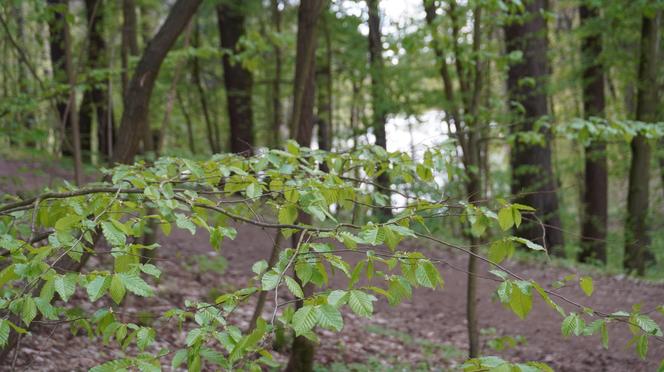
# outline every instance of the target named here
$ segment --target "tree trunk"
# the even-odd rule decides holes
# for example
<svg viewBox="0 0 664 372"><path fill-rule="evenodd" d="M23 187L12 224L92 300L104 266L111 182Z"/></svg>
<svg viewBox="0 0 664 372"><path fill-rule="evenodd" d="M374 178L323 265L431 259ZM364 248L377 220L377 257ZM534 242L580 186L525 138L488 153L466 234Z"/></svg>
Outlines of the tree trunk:
<svg viewBox="0 0 664 372"><path fill-rule="evenodd" d="M578 259L582 262L598 260L606 264L606 237L608 214L608 181L606 151L606 142L598 139L593 141L585 150L585 181L583 207L584 207L581 251ZM585 117L603 117L605 112L604 79L604 70L601 64L602 42L600 33L592 33L582 39L583 87L583 104ZM600 18L599 8L586 5L582 5L579 10L582 27Z"/></svg>
<svg viewBox="0 0 664 372"><path fill-rule="evenodd" d="M90 86L85 91L81 105L80 112L81 148L86 161L90 162L92 153L92 145L91 136L93 117L96 116L98 125L97 133L99 152L104 159L110 159L112 152L111 146L113 141L114 131L113 115L109 103L109 96L106 84L95 81L89 81ZM88 24L88 37L87 46L88 58L87 63L89 71L96 69L106 68L107 64L105 56L106 44L103 38L103 22L104 4L103 0L85 0L85 5Z"/></svg>
<svg viewBox="0 0 664 372"><path fill-rule="evenodd" d="M310 146L314 117L315 83L315 56L318 20L328 0L301 1L298 11L298 24L294 87L293 92L294 99L290 130L290 136L302 146ZM293 342L290 358L285 371L292 372L308 372L313 370L313 363L315 347L312 341L302 336L296 336ZM304 287L305 296L310 296L314 289L309 284ZM299 220L306 223L308 216L300 213ZM298 301L295 306L299 308L303 305L303 301Z"/></svg>
<svg viewBox="0 0 664 372"><path fill-rule="evenodd" d="M368 0L368 22L369 30L368 41L371 83L372 113L372 126L375 137L375 144L387 150L386 133L385 129L387 113L387 96L385 91L384 64L382 54L383 52L380 13L379 12L379 0ZM382 186L382 192L387 200L387 207L379 209L379 217L384 220L392 216L392 211L390 207L390 194L388 190L390 186L389 176L385 173L381 173L377 179L377 183Z"/></svg>
<svg viewBox="0 0 664 372"><path fill-rule="evenodd" d="M72 147L74 162L74 181L77 186L81 186L83 182L82 167L81 144L81 133L79 124L76 100L76 87L77 81L76 70L73 59L73 45L68 22L65 18L63 25L64 29L65 43L65 62L67 77L69 88L69 96L66 111L66 115L70 118L71 122Z"/></svg>
<svg viewBox="0 0 664 372"><path fill-rule="evenodd" d="M124 110L113 158L115 163L131 163L138 150L141 134L145 133L147 128L150 99L159 70L167 54L198 8L202 0L177 0L163 24L155 36L148 44L135 70L128 87L127 93L124 100Z"/></svg>
<svg viewBox="0 0 664 372"><path fill-rule="evenodd" d="M533 223L524 224L517 232L521 237L543 244L551 254L562 255L564 242L560 219L558 212L557 183L553 175L551 150L552 134L548 128L535 126L537 121L548 115L546 86L550 69L547 58L548 48L546 21L542 14L546 9L546 0L526 1L524 19L511 22L505 25L506 53L520 51L524 54L522 60L509 66L507 85L510 101L515 102L517 107L513 109L515 124L512 128L512 133L516 134L520 132L537 131L544 137L544 144L531 144L516 140L511 151L512 179L512 193L517 197L517 201L535 207L538 218L544 222L543 226Z"/></svg>
<svg viewBox="0 0 664 372"><path fill-rule="evenodd" d="M206 127L207 135L210 148L213 154L221 152L218 134L217 123L212 121L209 111L206 93L201 78L199 61L197 56L193 56L191 61L192 75L192 79L197 89ZM193 46L197 49L200 45L200 32L198 22L194 31Z"/></svg>
<svg viewBox="0 0 664 372"><path fill-rule="evenodd" d="M332 122L332 79L331 56L332 55L329 25L326 19L323 19L323 30L326 47L326 52L324 56L321 56L317 74L317 82L318 86L317 93L318 98L317 107L317 111L318 139L318 146L320 150L331 151L331 144L332 136L331 130Z"/></svg>
<svg viewBox="0 0 664 372"><path fill-rule="evenodd" d="M179 91L176 91L176 97L182 113L185 119L187 130L189 148L190 152L194 155L196 154L196 150L194 136L193 126L192 121L183 99Z"/></svg>
<svg viewBox="0 0 664 372"><path fill-rule="evenodd" d="M122 39L121 57L122 61L122 88L123 96L126 95L129 82L129 57L139 55L139 50L138 45L136 7L135 0L123 0L123 16Z"/></svg>
<svg viewBox="0 0 664 372"><path fill-rule="evenodd" d="M249 155L253 154L253 122L252 99L253 78L251 72L243 66L241 61L233 60L236 54L243 52L238 40L246 34L244 9L242 4L223 3L217 7L218 28L220 35L220 43L223 53L224 84L225 82L228 116L229 114L231 152Z"/></svg>
<svg viewBox="0 0 664 372"><path fill-rule="evenodd" d="M273 43L274 60L275 66L274 79L272 83L272 120L273 140L272 147L275 148L279 147L280 143L281 125L283 118L281 100L281 89L282 63L282 50L277 42ZM271 8L273 27L277 33L281 33L281 11L279 7L280 0L271 0Z"/></svg>
<svg viewBox="0 0 664 372"><path fill-rule="evenodd" d="M650 240L647 221L649 206L649 192L651 149L648 140L642 135L638 135L632 140L631 147L632 157L629 178L629 185L627 209L628 214L625 229L625 248L624 265L627 270L643 275L647 266L652 262L654 257L648 249ZM660 29L662 13L658 11L650 16L644 14L642 21L641 38L641 52L639 65L636 116L636 120L646 122L656 122L658 103L658 96L657 87Z"/></svg>
<svg viewBox="0 0 664 372"><path fill-rule="evenodd" d="M65 16L61 11L55 11L52 18L50 18L48 23L50 32L49 47L54 82L63 83L67 82L65 42L66 37ZM62 154L66 156L73 156L73 149L71 141L72 137L71 132L71 116L68 112L67 98L60 96L56 98L56 107L59 115L61 147ZM52 7L68 7L68 0L47 0L48 5Z"/></svg>

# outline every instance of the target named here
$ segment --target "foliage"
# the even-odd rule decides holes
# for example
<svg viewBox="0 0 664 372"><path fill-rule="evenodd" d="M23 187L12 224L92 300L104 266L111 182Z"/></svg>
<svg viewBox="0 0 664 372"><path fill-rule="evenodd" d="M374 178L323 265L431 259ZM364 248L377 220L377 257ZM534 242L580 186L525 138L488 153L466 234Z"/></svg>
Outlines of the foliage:
<svg viewBox="0 0 664 372"><path fill-rule="evenodd" d="M509 230L519 226L522 214L532 212L531 207L505 202L479 207L464 202L440 201L440 193L415 196L399 191L407 201L389 221L355 224L345 212L362 205L378 205L373 179L384 172L414 183L423 164L438 175L446 170L441 153L430 149L421 164L402 152L387 153L380 147L364 147L353 153L328 153L301 147L291 141L285 150L270 150L249 158L228 154L197 162L180 158L160 158L151 167L143 163L106 170L106 181L80 189L70 186L0 206L0 244L7 261L0 274L2 285L0 343L7 344L10 332L24 333L40 316L43 322L65 322L124 349L133 344L141 353L97 366L95 372L133 367L143 370L158 370L164 358L172 356L172 366L185 364L192 372L210 366L225 369L254 369L275 364L266 348L277 323L291 329L297 334L316 340L316 327L337 331L344 327L343 312L350 311L361 317L371 317L379 296L394 305L410 297L414 287L441 288L445 285L438 266L442 261L423 252L398 250L403 239L424 240L451 247L465 254L476 254L463 247L448 243L427 233L424 222L458 210L479 237L490 229L506 231L495 237L489 259L476 256L495 267L491 272L499 283L496 293L501 303L524 320L532 310L533 296L539 296L562 316L562 334L581 336L600 334L602 345L608 345L608 323L626 323L635 336L631 343L640 357L646 357L649 338L663 336L660 327L636 305L631 312L602 313L570 300L536 282L517 274L498 263L516 249L543 251L543 246L509 235ZM166 236L174 226L194 234L201 230L210 233L211 248L223 250L223 240L236 238L231 221L279 230L285 236L294 236L293 246L282 251L273 268L260 261L253 266L255 285L219 295L212 303L191 301L161 314L164 319L195 320L180 350L162 350L150 356L146 352L159 336L155 328L123 322L106 302L121 304L127 296L159 296L149 281L162 275L159 266L139 260L145 249L159 250L159 244L146 246L137 242L149 220L156 220ZM260 319L256 328L245 333L229 322L237 306L261 291L273 292L276 304L270 319ZM84 262L90 255L109 254L113 259L113 268L95 267L84 273L60 271L64 261ZM91 304L99 303L96 311L75 315L69 305L72 296L84 290ZM467 361L466 371L508 363L492 357ZM330 275L345 275L349 285L343 289L329 286ZM581 277L578 284L587 296L593 293L591 278ZM269 222L254 215L256 207L277 219ZM28 243L44 232L48 238L38 247ZM294 309L290 296L303 299L303 306ZM351 266L346 255L355 255L361 259ZM316 290L306 296L303 286L313 286ZM528 366L548 370L544 365L535 363ZM362 177L355 177L355 169L362 169ZM575 311L566 311L562 305L575 307ZM329 171L321 171L320 164L326 164ZM98 241L103 237L107 250ZM146 216L145 208L155 212Z"/></svg>

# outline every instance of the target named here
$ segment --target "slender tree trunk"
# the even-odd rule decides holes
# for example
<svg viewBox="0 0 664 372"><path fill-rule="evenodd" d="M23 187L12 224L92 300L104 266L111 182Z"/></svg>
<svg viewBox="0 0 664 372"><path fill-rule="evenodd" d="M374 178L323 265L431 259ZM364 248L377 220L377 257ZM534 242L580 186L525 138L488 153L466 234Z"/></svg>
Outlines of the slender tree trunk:
<svg viewBox="0 0 664 372"><path fill-rule="evenodd" d="M49 47L54 82L62 83L67 82L65 41L66 37L65 15L60 11L55 11L52 18L49 18L49 28L50 34ZM59 115L61 148L62 154L66 156L73 156L73 148L71 130L71 120L72 116L68 113L67 101L64 97L60 96L56 98L56 107ZM52 7L68 7L68 0L47 0L48 5Z"/></svg>
<svg viewBox="0 0 664 372"><path fill-rule="evenodd" d="M369 20L368 20L369 30L368 41L371 83L372 113L372 128L376 139L375 144L387 150L387 143L385 127L387 116L387 100L384 68L381 23L379 7L379 0L367 0ZM381 173L377 179L377 183L382 186L384 195L387 200L387 208L381 208L379 212L381 219L386 219L392 216L391 202L390 201L391 196L388 190L390 186L390 181L388 173Z"/></svg>
<svg viewBox="0 0 664 372"><path fill-rule="evenodd" d="M223 53L223 60L224 78L230 127L231 141L231 152L249 155L253 154L253 121L252 100L253 78L251 72L242 65L241 61L232 61L235 55L242 52L242 48L238 41L246 34L244 9L242 4L223 3L217 7L217 15L220 38L220 43Z"/></svg>
<svg viewBox="0 0 664 372"><path fill-rule="evenodd" d="M648 140L642 135L637 135L632 141L631 146L632 158L629 179L626 228L625 233L626 242L625 247L624 265L627 270L643 275L647 266L652 262L654 257L648 249L650 241L647 220L649 208L649 192L651 149ZM657 85L659 54L661 10L652 15L644 15L642 20L641 39L641 53L639 65L636 116L637 121L650 122L656 122L658 99Z"/></svg>
<svg viewBox="0 0 664 372"><path fill-rule="evenodd" d="M548 115L548 110L546 86L550 70L547 58L548 48L546 21L542 13L546 10L546 0L532 0L525 3L525 13L518 15L524 19L508 23L505 27L506 53L520 51L524 54L522 60L509 66L507 85L510 100L520 107L513 109L516 125L512 126L512 133L531 131L538 131L544 138L544 144L531 144L516 140L511 152L512 178L512 193L518 197L516 201L535 207L538 218L544 222L543 226L533 223L524 224L516 233L522 237L542 244L553 254L562 255L564 242L560 219L558 212L557 184L553 173L551 144L553 140L551 132L548 128L535 126L537 121ZM524 84L524 79L532 79L533 84Z"/></svg>
<svg viewBox="0 0 664 372"><path fill-rule="evenodd" d="M322 29L326 46L326 53L320 59L317 75L317 94L318 98L317 107L318 140L318 146L320 150L331 151L331 145L332 135L331 131L332 119L332 95L331 97L332 83L331 54L331 40L328 21L323 16Z"/></svg>
<svg viewBox="0 0 664 372"><path fill-rule="evenodd" d="M279 43L273 43L274 63L275 72L274 73L274 79L272 83L272 120L273 140L272 147L275 148L279 147L280 143L281 127L283 119L281 100L281 87L282 65L282 53ZM280 0L271 0L271 5L272 21L274 29L277 33L281 33L281 20L282 16L279 7Z"/></svg>
<svg viewBox="0 0 664 372"><path fill-rule="evenodd" d="M592 260L598 260L606 264L606 237L608 214L608 181L606 151L606 142L598 139L593 141L586 149L585 168L585 180L583 208L582 248L579 257L580 262L588 262ZM602 42L600 33L592 33L582 39L583 87L583 101L584 113L586 117L603 117L605 110L604 79L604 70L601 64ZM582 5L579 10L582 27L600 18L600 12L598 7Z"/></svg>
<svg viewBox="0 0 664 372"><path fill-rule="evenodd" d="M210 148L213 154L221 152L217 128L218 126L216 122L212 122L211 116L210 116L206 94L201 77L200 68L198 57L194 56L191 63L192 73L192 78L197 90L206 126L207 135ZM200 47L200 32L198 22L194 31L193 46L196 48Z"/></svg>
<svg viewBox="0 0 664 372"><path fill-rule="evenodd" d="M294 100L293 107L293 114L290 127L290 136L302 146L310 146L314 117L315 83L315 57L318 22L321 14L327 3L327 0L311 0L301 2L298 11L298 24L295 75L293 91ZM285 371L290 372L308 372L313 370L313 362L315 347L312 341L303 336L296 336L293 342L290 358ZM305 296L311 295L313 291L310 283L304 287ZM308 215L300 214L299 218L300 222L307 223ZM299 308L303 306L303 301L298 301L295 306ZM297 233L292 237L296 239Z"/></svg>
<svg viewBox="0 0 664 372"><path fill-rule="evenodd" d="M81 139L76 100L76 85L77 83L76 70L73 59L73 48L68 21L65 18L64 23L65 49L65 62L67 75L67 79L69 86L69 97L66 110L66 113L71 119L72 146L74 161L74 178L76 186L81 186L83 182L81 147Z"/></svg>
<svg viewBox="0 0 664 372"><path fill-rule="evenodd" d="M149 102L159 70L167 54L200 5L201 0L177 0L163 24L155 36L148 44L136 68L129 84L127 93L125 97L125 108L123 113L117 142L114 154L114 162L125 163L131 162L138 151L141 134L146 132L148 125Z"/></svg>
<svg viewBox="0 0 664 372"><path fill-rule="evenodd" d="M80 111L81 146L84 158L89 162L92 155L92 143L91 139L93 116L97 118L98 129L97 133L99 152L104 159L109 159L112 152L110 147L113 140L114 130L113 116L111 110L107 84L95 81L90 81L91 86L87 88L83 96ZM88 70L106 68L107 64L105 56L106 44L103 38L103 24L104 0L86 0L85 5L88 24L88 39L87 43L88 61Z"/></svg>
<svg viewBox="0 0 664 372"><path fill-rule="evenodd" d="M182 113L185 119L186 125L187 126L188 142L190 151L192 154L196 154L196 150L194 136L193 126L191 118L184 101L180 92L176 90L176 97Z"/></svg>
<svg viewBox="0 0 664 372"><path fill-rule="evenodd" d="M139 53L137 31L137 21L135 0L123 0L123 16L122 39L121 57L122 63L122 88L123 96L127 94L127 90L129 82L130 73L129 66L129 57L138 55Z"/></svg>

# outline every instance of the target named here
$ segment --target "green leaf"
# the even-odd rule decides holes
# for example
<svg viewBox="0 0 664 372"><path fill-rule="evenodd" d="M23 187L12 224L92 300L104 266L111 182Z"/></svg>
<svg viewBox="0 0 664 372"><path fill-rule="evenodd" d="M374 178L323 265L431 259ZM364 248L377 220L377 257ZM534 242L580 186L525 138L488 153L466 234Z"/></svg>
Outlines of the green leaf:
<svg viewBox="0 0 664 372"><path fill-rule="evenodd" d="M532 297L531 292L529 287L525 290L517 282L512 291L510 302L510 307L517 316L522 319L525 319L531 310L532 308Z"/></svg>
<svg viewBox="0 0 664 372"><path fill-rule="evenodd" d="M88 295L90 299L90 301L94 302L103 296L106 291L110 286L111 279L107 276L98 276L87 284L86 289Z"/></svg>
<svg viewBox="0 0 664 372"><path fill-rule="evenodd" d="M155 334L155 330L149 327L141 327L137 333L136 339L136 343L140 351L144 351L143 350L154 342L156 333Z"/></svg>
<svg viewBox="0 0 664 372"><path fill-rule="evenodd" d="M579 336L585 328L585 323L583 319L579 315L575 313L570 313L563 321L561 325L561 329L562 335L566 337L572 334Z"/></svg>
<svg viewBox="0 0 664 372"><path fill-rule="evenodd" d="M196 227L194 223L185 215L180 213L175 213L176 219L176 226L182 229L188 230L193 236L196 232Z"/></svg>
<svg viewBox="0 0 664 372"><path fill-rule="evenodd" d="M514 226L514 221L512 213L512 209L510 206L506 206L502 208L501 208L498 214L498 221L500 226L503 231L505 231L509 229L513 226Z"/></svg>
<svg viewBox="0 0 664 372"><path fill-rule="evenodd" d="M514 246L512 242L508 240L499 240L492 243L489 249L489 254L488 256L489 260L495 263L501 263L504 259L509 258L513 255L514 251Z"/></svg>
<svg viewBox="0 0 664 372"><path fill-rule="evenodd" d="M370 317L373 312L373 303L376 299L375 297L364 292L357 290L352 290L348 292L348 303L352 311L359 316Z"/></svg>
<svg viewBox="0 0 664 372"><path fill-rule="evenodd" d="M26 297L22 304L21 315L21 319L28 327L32 321L33 321L37 314L37 309L35 301L32 297Z"/></svg>
<svg viewBox="0 0 664 372"><path fill-rule="evenodd" d="M139 296L148 297L153 295L153 290L141 277L134 273L121 273L117 274L127 290Z"/></svg>
<svg viewBox="0 0 664 372"><path fill-rule="evenodd" d="M638 314L633 316L629 319L638 326L642 330L646 333L660 337L663 336L662 331L658 324L652 319L648 315Z"/></svg>
<svg viewBox="0 0 664 372"><path fill-rule="evenodd" d="M330 293L327 298L327 303L333 306L338 307L342 306L343 305L347 302L347 292L343 290L335 290L331 292Z"/></svg>
<svg viewBox="0 0 664 372"><path fill-rule="evenodd" d="M126 291L125 287L118 273L112 276L111 283L110 282L109 292L111 297L116 304L120 304L125 295Z"/></svg>
<svg viewBox="0 0 664 372"><path fill-rule="evenodd" d="M425 287L434 289L442 280L435 266L431 262L425 261L418 264L415 274L417 281L419 284Z"/></svg>
<svg viewBox="0 0 664 372"><path fill-rule="evenodd" d="M298 298L304 298L304 295L302 290L300 286L297 282L297 281L292 278L288 276L284 276L284 278L286 285L292 294Z"/></svg>
<svg viewBox="0 0 664 372"><path fill-rule="evenodd" d="M636 341L636 349L637 353L641 359L645 360L647 355L648 349L648 341L649 343L648 337L650 337L646 334L639 335Z"/></svg>
<svg viewBox="0 0 664 372"><path fill-rule="evenodd" d="M124 233L117 228L111 221L105 221L101 223L102 228L102 232L105 238L110 245L114 247L120 247L124 246L126 241L126 237Z"/></svg>
<svg viewBox="0 0 664 372"><path fill-rule="evenodd" d="M262 194L262 189L260 184L256 183L251 183L246 189L246 195L247 197L253 199L258 198L263 195Z"/></svg>
<svg viewBox="0 0 664 372"><path fill-rule="evenodd" d="M600 328L601 340L602 346L606 349L608 349L609 345L609 339L607 326L606 322L602 322L602 324Z"/></svg>
<svg viewBox="0 0 664 372"><path fill-rule="evenodd" d="M264 260L262 260L255 262L252 266L252 270L255 274L259 275L265 271L268 267L268 263Z"/></svg>
<svg viewBox="0 0 664 372"><path fill-rule="evenodd" d="M5 319L1 319L3 320L0 320L0 347L4 347L7 343L9 339L10 330L9 321Z"/></svg>
<svg viewBox="0 0 664 372"><path fill-rule="evenodd" d="M290 205L283 206L279 209L278 216L278 221L280 224L291 225L296 221L298 215L298 211L296 206L292 204L288 204Z"/></svg>
<svg viewBox="0 0 664 372"><path fill-rule="evenodd" d="M306 305L301 308L297 310L293 316L292 323L293 328L298 336L305 332L309 331L314 328L317 322L318 318L318 313L314 306Z"/></svg>
<svg viewBox="0 0 664 372"><path fill-rule="evenodd" d="M74 273L69 273L71 274L61 275L56 277L54 283L55 291L59 294L63 301L67 302L68 300L75 291L78 275Z"/></svg>
<svg viewBox="0 0 664 372"><path fill-rule="evenodd" d="M580 287L585 294L586 296L590 297L594 291L594 287L592 278L587 276L583 276L585 277L581 277L579 283Z"/></svg>
<svg viewBox="0 0 664 372"><path fill-rule="evenodd" d="M341 314L337 308L333 306L328 304L318 306L318 323L321 327L334 330L338 332L343 329L343 319Z"/></svg>
<svg viewBox="0 0 664 372"><path fill-rule="evenodd" d="M263 274L261 281L262 290L267 291L269 291L277 287L277 286L279 282L279 276L280 276L277 272L273 270L270 270Z"/></svg>

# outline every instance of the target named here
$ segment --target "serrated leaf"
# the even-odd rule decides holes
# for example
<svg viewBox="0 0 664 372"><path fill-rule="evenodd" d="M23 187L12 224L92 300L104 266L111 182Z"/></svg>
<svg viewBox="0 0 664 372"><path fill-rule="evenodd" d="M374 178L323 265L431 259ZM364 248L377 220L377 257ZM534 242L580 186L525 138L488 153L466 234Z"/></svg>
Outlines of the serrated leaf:
<svg viewBox="0 0 664 372"><path fill-rule="evenodd" d="M59 294L63 301L67 302L70 297L75 292L78 275L74 273L69 273L71 274L61 275L56 277L54 281L54 287L55 291Z"/></svg>
<svg viewBox="0 0 664 372"><path fill-rule="evenodd" d="M575 313L571 313L564 319L561 325L561 330L562 334L566 337L572 334L579 336L582 332L585 327L585 323L583 319L579 315Z"/></svg>
<svg viewBox="0 0 664 372"><path fill-rule="evenodd" d="M590 297L594 291L594 287L592 278L587 276L583 276L585 277L581 277L579 283L580 287L585 294L586 296Z"/></svg>
<svg viewBox="0 0 664 372"><path fill-rule="evenodd" d="M101 225L103 234L105 238L110 245L114 247L120 247L124 246L126 242L126 238L125 234L116 227L112 222L108 221L101 222Z"/></svg>
<svg viewBox="0 0 664 372"><path fill-rule="evenodd" d="M298 210L296 206L292 204L288 204L290 205L283 206L279 209L278 216L278 221L280 224L291 225L296 221L298 214Z"/></svg>
<svg viewBox="0 0 664 372"><path fill-rule="evenodd" d="M125 295L126 291L125 287L120 277L118 275L120 274L115 274L111 279L109 290L110 295L113 300L116 304L120 304Z"/></svg>
<svg viewBox="0 0 664 372"><path fill-rule="evenodd" d="M440 276L437 269L435 267L431 262L420 262L418 265L415 273L418 284L419 284L425 287L435 289L435 288L441 280Z"/></svg>
<svg viewBox="0 0 664 372"><path fill-rule="evenodd" d="M264 291L268 291L273 289L276 288L279 282L279 275L276 271L272 270L269 270L262 275L261 282L262 290Z"/></svg>
<svg viewBox="0 0 664 372"><path fill-rule="evenodd" d="M28 327L32 321L33 321L37 314L37 309L35 301L32 297L26 297L22 303L21 314L21 319Z"/></svg>
<svg viewBox="0 0 664 372"><path fill-rule="evenodd" d="M636 341L636 349L637 353L642 360L645 360L647 355L648 349L648 342L649 344L648 336L647 334L643 334L639 336L638 337Z"/></svg>
<svg viewBox="0 0 664 372"><path fill-rule="evenodd" d="M514 221L512 213L512 208L509 206L505 206L499 210L498 217L498 221L500 226L503 231L505 231L509 229L513 226L514 226Z"/></svg>
<svg viewBox="0 0 664 372"><path fill-rule="evenodd" d="M510 307L517 316L522 319L525 319L531 310L532 308L532 293L528 290L524 290L518 284L513 287L510 299Z"/></svg>
<svg viewBox="0 0 664 372"><path fill-rule="evenodd" d="M288 276L284 276L284 279L287 287L292 294L298 298L304 298L304 295L302 290L300 286L295 279L292 278Z"/></svg>
<svg viewBox="0 0 664 372"><path fill-rule="evenodd" d="M335 290L331 292L330 293L327 298L327 303L332 306L339 307L343 305L347 302L347 292L343 290Z"/></svg>
<svg viewBox="0 0 664 372"><path fill-rule="evenodd" d="M252 266L252 270L255 274L259 275L265 271L268 267L268 265L267 261L263 260L262 260L255 262Z"/></svg>
<svg viewBox="0 0 664 372"><path fill-rule="evenodd" d="M318 313L318 325L324 328L330 329L334 330L338 332L343 329L343 319L341 314L336 307L328 304L324 304L317 307Z"/></svg>
<svg viewBox="0 0 664 372"><path fill-rule="evenodd" d="M367 294L367 293L357 290L352 290L348 292L348 304L353 312L358 315L366 317L370 317L373 312L373 303L376 299L375 297Z"/></svg>
<svg viewBox="0 0 664 372"><path fill-rule="evenodd" d="M176 226L179 228L188 230L192 235L195 235L196 231L196 227L194 223L185 215L183 214L177 213L175 214L176 218Z"/></svg>
<svg viewBox="0 0 664 372"><path fill-rule="evenodd" d="M309 305L305 305L294 313L292 320L292 324L293 328L298 336L306 332L311 330L316 325L318 318L318 313L314 307Z"/></svg>
<svg viewBox="0 0 664 372"><path fill-rule="evenodd" d="M147 327L141 327L137 333L136 339L136 343L140 351L144 351L143 350L154 342L156 333L155 333L154 329Z"/></svg>
<svg viewBox="0 0 664 372"><path fill-rule="evenodd" d="M153 290L141 277L134 273L119 273L118 276L124 285L127 290L139 296L148 297L153 295Z"/></svg>
<svg viewBox="0 0 664 372"><path fill-rule="evenodd" d="M1 319L3 320L0 320L0 347L4 347L7 343L9 339L10 331L9 321L5 319Z"/></svg>
<svg viewBox="0 0 664 372"><path fill-rule="evenodd" d="M634 323L642 330L646 333L660 337L663 335L661 329L657 323L651 318L646 315L640 314L632 316L631 321Z"/></svg>
<svg viewBox="0 0 664 372"><path fill-rule="evenodd" d="M110 286L111 280L108 276L97 276L96 278L88 283L86 287L86 290L91 302L94 302L103 296L106 291Z"/></svg>

